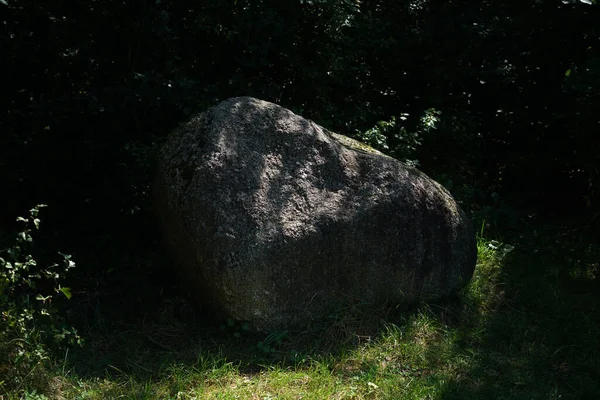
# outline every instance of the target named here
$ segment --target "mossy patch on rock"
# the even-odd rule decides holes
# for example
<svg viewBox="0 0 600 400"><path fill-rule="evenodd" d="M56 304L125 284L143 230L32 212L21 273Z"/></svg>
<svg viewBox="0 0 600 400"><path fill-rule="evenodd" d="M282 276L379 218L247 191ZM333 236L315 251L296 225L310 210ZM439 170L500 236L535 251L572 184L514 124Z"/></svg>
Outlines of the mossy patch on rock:
<svg viewBox="0 0 600 400"><path fill-rule="evenodd" d="M359 150L374 154L382 155L386 156L385 154L362 142L358 140L351 138L347 136L332 132L328 130L324 129L324 131L333 137L337 141L343 145L356 150Z"/></svg>

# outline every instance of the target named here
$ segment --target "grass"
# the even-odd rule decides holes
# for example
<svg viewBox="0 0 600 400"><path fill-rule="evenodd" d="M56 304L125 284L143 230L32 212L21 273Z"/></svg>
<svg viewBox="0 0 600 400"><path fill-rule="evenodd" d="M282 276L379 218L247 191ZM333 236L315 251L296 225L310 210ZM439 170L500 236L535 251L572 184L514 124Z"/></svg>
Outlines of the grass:
<svg viewBox="0 0 600 400"><path fill-rule="evenodd" d="M80 295L78 319L87 342L85 346L60 355L16 391L0 395L1 399L278 399L600 399L600 312L598 305L600 284L597 247L557 248L555 241L513 244L515 248L479 238L478 245L479 260L473 280L460 294L437 304L422 305L412 310L347 310L323 325L308 327L303 331L277 332L269 336L249 333L233 322L212 322L174 294L143 297L153 287L129 288L131 293L122 294L122 286L114 292Z"/></svg>

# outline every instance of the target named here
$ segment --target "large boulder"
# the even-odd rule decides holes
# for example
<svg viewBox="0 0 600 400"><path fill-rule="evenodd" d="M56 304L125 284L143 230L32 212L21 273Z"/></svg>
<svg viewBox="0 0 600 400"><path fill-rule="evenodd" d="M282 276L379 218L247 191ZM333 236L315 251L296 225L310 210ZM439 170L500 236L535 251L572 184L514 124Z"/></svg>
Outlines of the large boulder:
<svg viewBox="0 0 600 400"><path fill-rule="evenodd" d="M167 243L177 259L185 278L199 298L236 320L249 322L256 330L271 330L304 324L327 315L331 310L357 302L372 304L399 303L437 299L459 288L471 278L476 261L475 237L467 218L444 188L421 172L381 153L365 151L311 121L275 104L247 97L229 99L194 117L171 134L159 156L154 192L156 209Z"/></svg>

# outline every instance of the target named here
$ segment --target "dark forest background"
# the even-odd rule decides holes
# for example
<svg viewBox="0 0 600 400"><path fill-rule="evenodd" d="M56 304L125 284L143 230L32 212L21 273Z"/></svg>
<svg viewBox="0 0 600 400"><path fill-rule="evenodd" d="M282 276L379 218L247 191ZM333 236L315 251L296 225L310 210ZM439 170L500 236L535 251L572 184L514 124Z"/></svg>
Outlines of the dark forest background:
<svg viewBox="0 0 600 400"><path fill-rule="evenodd" d="M600 209L598 187L600 160L600 78L599 7L576 1L467 2L463 1L243 1L95 1L77 2L20 0L1 3L2 91L0 113L0 170L3 193L2 226L9 227L14 217L39 201L51 205L46 215L60 241L88 240L91 233L117 235L121 224L148 210L152 154L168 132L191 115L232 96L249 95L281 104L335 131L359 137L379 121L408 114L383 133L392 141L400 136L419 136L410 157L420 161L420 168L449 187L470 211L502 228L519 229L519 221L527 216L541 219L590 219ZM436 128L418 135L418 127L428 112L439 116Z"/></svg>

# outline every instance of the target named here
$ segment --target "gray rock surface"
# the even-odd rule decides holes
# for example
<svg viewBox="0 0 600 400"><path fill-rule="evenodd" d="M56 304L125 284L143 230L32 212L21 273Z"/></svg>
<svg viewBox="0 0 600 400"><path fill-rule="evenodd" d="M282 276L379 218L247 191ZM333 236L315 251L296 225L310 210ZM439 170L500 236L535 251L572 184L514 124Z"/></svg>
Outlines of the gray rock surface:
<svg viewBox="0 0 600 400"><path fill-rule="evenodd" d="M275 104L247 97L229 99L194 117L170 135L159 156L154 192L155 207L167 244L176 257L185 278L199 298L236 320L249 322L255 329L265 331L303 325L327 315L338 307L360 302L373 304L398 303L437 299L459 288L471 278L476 261L475 237L467 218L444 188L421 172L389 157L349 147L324 128Z"/></svg>

